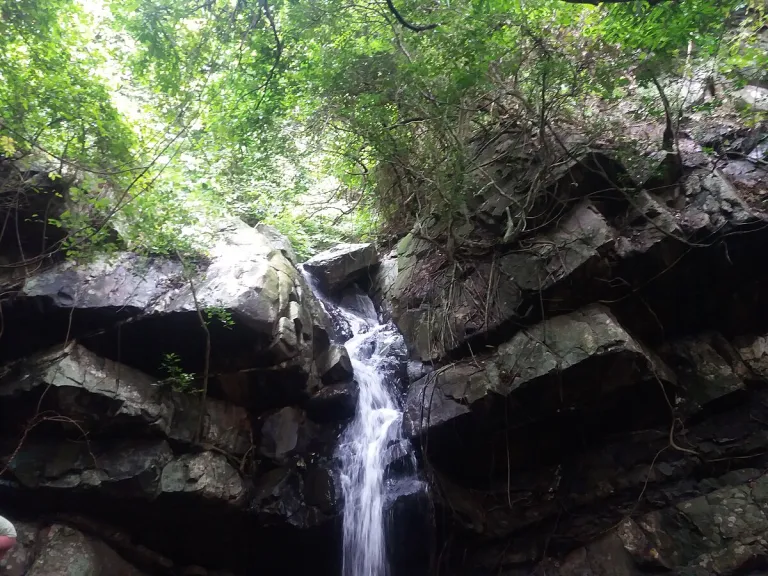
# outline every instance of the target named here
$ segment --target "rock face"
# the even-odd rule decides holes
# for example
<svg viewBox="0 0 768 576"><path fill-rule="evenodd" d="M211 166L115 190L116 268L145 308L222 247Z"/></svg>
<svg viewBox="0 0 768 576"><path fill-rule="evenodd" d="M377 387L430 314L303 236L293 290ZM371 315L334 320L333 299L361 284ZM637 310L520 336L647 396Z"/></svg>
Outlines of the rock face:
<svg viewBox="0 0 768 576"><path fill-rule="evenodd" d="M394 283L380 277L373 290L389 295L392 315L408 342L410 385L406 395L405 431L419 446L431 478L436 520L437 572L454 575L637 576L641 574L719 575L762 574L768 564L768 506L763 493L768 471L768 270L760 263L768 246L768 172L753 163L749 171L739 164L762 138L759 128L681 141L680 155L659 153L647 172L630 175L602 154L587 155L551 173L541 207L510 232L511 212L524 178L510 166L490 165L495 184L460 225L427 218L399 243ZM700 145L715 146L725 156L715 168L701 152Z"/></svg>
<svg viewBox="0 0 768 576"><path fill-rule="evenodd" d="M319 422L349 419L354 415L357 403L358 393L357 383L352 381L324 386L311 397L307 405L308 414L314 420Z"/></svg>
<svg viewBox="0 0 768 576"><path fill-rule="evenodd" d="M382 316L398 324L407 341L382 368L391 382L407 381L403 427L419 452L431 484L432 502L411 484L392 482L387 518L403 530L390 530L391 576L461 575L635 576L648 573L736 576L764 573L768 560L768 270L762 261L768 247L767 172L748 157L759 149L763 132L730 128L680 139L679 154L654 154L648 170L631 174L603 152L589 151L551 169L529 213L510 215L526 193L526 176L503 162L489 164L492 181L460 224L428 217L380 261L372 244L341 246L306 263L330 297L355 310L368 289ZM8 575L232 575L340 574L342 490L333 452L340 432L356 410L358 388L346 350L337 344L350 330L342 314L330 318L298 270L290 243L268 227L223 220L208 258L188 263L123 253L84 264L51 261L44 253L58 238L35 244L41 229L17 230L25 254L36 254L45 265L24 277L15 266L4 271L0 337L0 511L15 520L20 543L1 563ZM64 210L67 187L48 181L42 168L13 183L19 190L44 190L24 211ZM412 465L406 441L387 446L388 471ZM2 264L19 264L18 246L0 244ZM700 146L716 149L725 159L712 167Z"/></svg>
<svg viewBox="0 0 768 576"><path fill-rule="evenodd" d="M354 409L351 365L344 349L331 344L331 322L299 272L289 243L269 227L250 228L237 220L220 221L216 241L207 259L186 268L178 261L123 253L84 264L59 261L20 281L9 281L3 306L0 382L0 510L33 522L18 522L21 544L4 561L9 574L47 576L64 574L138 576L145 574L248 574L257 566L260 573L338 573L339 506L332 454L340 425Z"/></svg>
<svg viewBox="0 0 768 576"><path fill-rule="evenodd" d="M599 300L615 302L616 314L632 317L632 329L648 340L659 341L670 335L660 333L660 325L681 335L707 326L702 317L714 317L714 327L732 330L727 324L734 316L714 304L711 293L723 298L759 279L760 273L752 264L757 253L768 243L768 235L764 231L768 217L759 203L745 201L759 194L741 195L737 189L748 184L727 174L727 170L709 170L696 165L678 182L672 174L672 186L659 186L659 175L650 180L654 194L640 187L631 198L618 191L592 194L596 181L564 175L570 194L548 224L505 241L497 228L487 229L488 212L481 206L474 222L450 229L435 218L425 221L398 244L398 273L391 290L392 316L410 344L413 357L426 361L439 361L447 355L461 356L484 346L500 344L516 326L527 325ZM612 162L592 156L583 163L582 170L599 161L605 173L619 179L605 185L607 191L628 177ZM660 168L677 170L681 162L694 162L687 157ZM768 174L765 180L752 186L768 186ZM686 295L677 301L668 294ZM647 305L639 304L639 292ZM503 212L511 200L502 203ZM565 182L553 186L566 188Z"/></svg>
<svg viewBox="0 0 768 576"><path fill-rule="evenodd" d="M579 575L590 576L607 573L628 576L646 572L670 572L682 574L735 574L750 570L756 560L767 555L766 541L768 526L766 495L768 478L757 469L743 469L723 480L733 484L712 491L705 495L682 501L672 507L621 521L615 529L595 542L572 552L562 560L540 568L537 574Z"/></svg>
<svg viewBox="0 0 768 576"><path fill-rule="evenodd" d="M329 250L316 255L304 263L304 267L320 281L322 287L331 292L337 292L352 282L364 276L367 271L378 262L377 250L373 244L341 244Z"/></svg>
<svg viewBox="0 0 768 576"><path fill-rule="evenodd" d="M586 303L590 295L600 290L600 275L604 262L601 256L612 246L614 234L603 216L588 200L573 208L558 228L525 251L512 252L486 262L481 261L459 266L444 266L445 255L435 251L433 245L414 236L405 237L398 247L399 272L393 288L394 300L394 317L401 330L407 335L417 357L424 361L435 360L470 341L479 334L491 333L514 321L520 321L530 315L540 293L550 294L553 301L566 283L569 287L568 298Z"/></svg>
<svg viewBox="0 0 768 576"><path fill-rule="evenodd" d="M100 358L83 347L73 343L35 357L15 367L11 374L0 380L0 398L4 399L0 412L6 415L4 420L7 424L15 420L14 413L19 405L27 404L31 398L41 398L41 407L89 428L96 427L105 432L140 431L166 436L179 442L192 443L200 417L200 402L184 394L173 391L142 372L107 359ZM244 408L214 399L206 401L201 441L236 455L243 455L250 445L250 424L247 412Z"/></svg>
<svg viewBox="0 0 768 576"><path fill-rule="evenodd" d="M333 343L317 360L318 370L323 383L329 385L351 379L353 375L353 371L349 355L344 347Z"/></svg>
<svg viewBox="0 0 768 576"><path fill-rule="evenodd" d="M404 425L411 436L416 437L449 422L455 427L463 415L475 414L487 425L492 425L491 415L503 415L511 427L521 427L557 410L572 410L575 406L587 405L623 387L659 388L658 382L675 382L674 374L658 359L628 334L605 307L590 306L571 314L553 318L518 333L488 358L447 365L417 381L409 388Z"/></svg>
<svg viewBox="0 0 768 576"><path fill-rule="evenodd" d="M69 526L61 524L45 526L27 523L15 523L21 530L17 545L0 563L3 568L3 573L12 576L56 576L74 574L88 576L144 576L146 572L141 571L122 558L118 553L98 538L92 538Z"/></svg>
<svg viewBox="0 0 768 576"><path fill-rule="evenodd" d="M398 267L397 250L395 249L388 254L381 256L379 264L373 274L370 290L370 295L375 305L383 314L383 320L390 321L392 314L392 309L391 305L393 297L393 289L398 276Z"/></svg>
<svg viewBox="0 0 768 576"><path fill-rule="evenodd" d="M308 384L314 358L328 345L326 319L316 312L317 305L303 278L279 246L274 246L268 237L238 221L224 221L218 225L217 241L212 249L209 263L188 274L178 262L142 258L126 253L83 266L65 262L26 280L16 299L6 306L9 346L3 348L3 359L10 360L69 338L78 338L97 353L159 375L166 355L176 354L187 372L201 372L206 343L197 308L207 317L211 334L210 372L229 374L252 369L245 388L257 388L252 400L271 395L271 404L294 402ZM293 386L272 385L270 381L275 370L293 374ZM38 323L47 325L45 334L29 329ZM245 401L251 390L231 390Z"/></svg>

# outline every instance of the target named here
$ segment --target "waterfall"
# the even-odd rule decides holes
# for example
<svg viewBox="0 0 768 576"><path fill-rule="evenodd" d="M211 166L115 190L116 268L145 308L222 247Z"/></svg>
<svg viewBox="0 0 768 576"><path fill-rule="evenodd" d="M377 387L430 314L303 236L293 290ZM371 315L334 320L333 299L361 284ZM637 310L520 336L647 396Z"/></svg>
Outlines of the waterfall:
<svg viewBox="0 0 768 576"><path fill-rule="evenodd" d="M416 475L416 459L409 442L402 437L402 414L397 387L405 354L403 337L392 323L380 324L374 305L367 295L358 290L346 294L338 305L314 291L334 322L337 334L348 352L359 389L359 394L355 417L340 436L336 454L340 467L341 486L344 499L343 526L343 576L389 576L386 509L399 497L425 488Z"/></svg>

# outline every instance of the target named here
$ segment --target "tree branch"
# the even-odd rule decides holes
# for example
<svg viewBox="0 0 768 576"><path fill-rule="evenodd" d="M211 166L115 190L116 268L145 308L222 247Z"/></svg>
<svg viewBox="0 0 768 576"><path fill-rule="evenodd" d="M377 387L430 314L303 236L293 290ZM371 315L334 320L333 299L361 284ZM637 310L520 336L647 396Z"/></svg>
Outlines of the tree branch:
<svg viewBox="0 0 768 576"><path fill-rule="evenodd" d="M390 11L400 23L406 28L415 32L421 32L434 29L438 27L438 24L433 24L422 26L414 25L405 20L395 7L392 0L386 0L387 5Z"/></svg>

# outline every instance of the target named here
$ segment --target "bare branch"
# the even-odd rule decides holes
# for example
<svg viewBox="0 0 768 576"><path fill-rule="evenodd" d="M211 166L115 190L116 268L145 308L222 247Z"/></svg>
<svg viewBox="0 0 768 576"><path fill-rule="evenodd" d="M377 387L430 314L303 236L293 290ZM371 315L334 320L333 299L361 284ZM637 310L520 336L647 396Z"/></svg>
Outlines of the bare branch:
<svg viewBox="0 0 768 576"><path fill-rule="evenodd" d="M421 32L434 29L438 27L438 24L433 24L422 26L415 25L408 22L403 17L398 11L391 0L386 0L387 5L390 11L400 23L402 25L406 28L415 32Z"/></svg>

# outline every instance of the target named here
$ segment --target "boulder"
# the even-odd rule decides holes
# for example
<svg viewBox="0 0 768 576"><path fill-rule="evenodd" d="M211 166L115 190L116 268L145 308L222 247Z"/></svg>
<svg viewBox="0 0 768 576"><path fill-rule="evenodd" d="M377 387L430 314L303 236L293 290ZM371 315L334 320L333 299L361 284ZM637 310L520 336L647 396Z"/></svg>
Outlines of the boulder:
<svg viewBox="0 0 768 576"><path fill-rule="evenodd" d="M738 350L740 356L755 375L760 378L768 381L768 334L756 336L754 335L743 336L736 338L734 344Z"/></svg>
<svg viewBox="0 0 768 576"><path fill-rule="evenodd" d="M268 239L273 246L283 254L292 264L296 265L298 262L295 252L289 240L274 227L264 223L257 223L254 227L254 229Z"/></svg>
<svg viewBox="0 0 768 576"><path fill-rule="evenodd" d="M40 550L27 576L59 576L63 575L102 576L143 576L143 573L127 562L114 551L99 540L88 537L69 526L54 524L40 533L38 545Z"/></svg>
<svg viewBox="0 0 768 576"><path fill-rule="evenodd" d="M288 364L302 373L306 383L313 358L328 346L326 319L321 317L313 295L285 252L284 241L272 231L262 233L238 220L231 219L218 222L208 260L185 272L180 262L158 258L143 258L130 253L122 253L83 264L64 262L31 276L15 299L4 302L5 340L0 359L12 359L71 338L80 337L87 346L102 355L160 376L165 356L172 353L179 357L184 371L192 373L202 373L206 347L206 333L201 324L197 308L201 309L208 326L211 347L210 362L212 371L223 373Z"/></svg>
<svg viewBox="0 0 768 576"><path fill-rule="evenodd" d="M26 576L35 558L39 527L38 525L27 522L20 522L10 518L17 532L17 539L16 544L5 556L0 562L0 572L5 576Z"/></svg>
<svg viewBox="0 0 768 576"><path fill-rule="evenodd" d="M158 495L161 474L165 466L173 460L174 456L167 442L163 440L124 440L112 443L44 439L25 442L8 467L13 478L24 488L93 493L102 493L110 496L152 499Z"/></svg>
<svg viewBox="0 0 768 576"><path fill-rule="evenodd" d="M331 293L338 291L357 280L364 277L371 267L377 263L378 255L374 244L340 244L307 260L303 265L305 269L318 279L321 287Z"/></svg>
<svg viewBox="0 0 768 576"><path fill-rule="evenodd" d="M7 295L17 289L34 265L25 267L24 262L37 262L39 258L56 252L67 233L65 229L50 225L48 219L59 219L66 210L74 208L70 205L68 192L71 180L67 178L51 178L50 173L58 173L62 169L60 163L39 153L33 152L18 159L0 157L0 184L5 198L14 198L0 207L0 218L7 223L3 233L0 237L0 261L4 267L0 276L0 292Z"/></svg>
<svg viewBox="0 0 768 576"><path fill-rule="evenodd" d="M371 299L379 312L383 320L387 321L391 319L392 315L392 310L391 303L394 295L393 291L398 274L398 269L397 250L395 249L380 259L379 265L374 271L369 292Z"/></svg>
<svg viewBox="0 0 768 576"><path fill-rule="evenodd" d="M765 275L750 263L768 246L768 206L762 193L768 178L744 174L733 159L713 169L697 164L681 174L678 156L663 153L650 160L651 172L636 176L646 185L614 187L622 178L619 166L592 174L608 185L598 193L582 197L581 189L591 177L573 179L574 188L564 195L555 213L539 226L528 222L506 242L499 236L514 220L514 193L525 193L526 187L505 187L525 176L510 173L487 192L490 196L461 222L441 222L435 215L420 223L398 244L398 273L390 294L393 317L406 338L413 357L425 361L443 361L505 341L516 329L599 300L616 303L615 310L635 333L653 344L710 328L725 329L729 315L714 303ZM705 318L714 318L708 327ZM515 172L509 165L503 171Z"/></svg>
<svg viewBox="0 0 768 576"><path fill-rule="evenodd" d="M675 192L659 195L641 191L627 198L631 206L622 210L617 204L610 208L612 225L619 231L615 252L610 256L611 272L605 283L611 286L611 293L601 297L615 303L614 309L636 336L653 345L706 330L718 330L730 336L761 328L757 319L762 311L761 305L750 303L751 313L745 311L745 294L735 295L754 285L758 293L766 281L764 273L753 265L755 257L768 247L768 215L749 202L749 196L735 187L723 170L697 167L691 170L674 188Z"/></svg>
<svg viewBox="0 0 768 576"><path fill-rule="evenodd" d="M496 455L498 460L472 462L483 471L476 476L484 482L482 491L460 478L441 461L429 459L440 479L441 493L433 496L439 517L447 513L451 519L449 531L462 543L452 551L466 554L468 570L481 573L519 567L521 574L543 574L534 569L544 549L549 549L548 557L572 560L568 553L589 547L630 517L636 520L652 510L662 511L698 497L746 484L750 486L763 475L766 461L763 455L768 446L764 422L768 421L768 389L764 388L739 396L741 402L728 401L675 429L676 448L670 448L670 413L663 398L654 408L663 416L650 428L642 423L633 423L620 435L588 437L591 426L605 427L612 418L612 413L589 414L581 421L570 419L565 432L578 441L563 448L553 460L548 460L546 429L514 431ZM673 540L700 552L723 550L728 540L709 542L703 550L697 534L692 541L687 533L688 520L664 515L663 528ZM532 444L533 457L523 469L514 468L518 442ZM626 421L634 419L632 406L621 406L613 417ZM718 512L713 520L724 527L730 520ZM574 513L567 518L560 515L563 505ZM645 562L653 561L653 553L647 548ZM453 446L454 459L461 442L458 438ZM648 419L648 405L639 408ZM661 566L644 564L653 572ZM673 558L673 567L686 565ZM475 444L474 451L484 450L482 444ZM613 557L620 566L622 554ZM553 526L558 525L558 532L552 537ZM568 435L557 440L567 444ZM669 389L672 405L677 402Z"/></svg>
<svg viewBox="0 0 768 576"><path fill-rule="evenodd" d="M261 427L261 439L260 454L279 461L284 460L291 455L296 453L306 442L305 417L302 411L293 407L286 407L265 418Z"/></svg>
<svg viewBox="0 0 768 576"><path fill-rule="evenodd" d="M42 407L77 422L81 430L97 434L116 433L135 433L139 435L164 435L171 439L189 444L195 441L201 406L200 397L172 391L168 385L163 385L154 378L128 366L98 356L75 342L33 357L15 366L8 367L4 377L0 378L0 399L4 400L0 412L8 423L22 424L32 416L31 406L36 406L39 398ZM244 454L250 446L250 423L245 409L210 397L205 404L206 415L203 419L200 441L234 454ZM30 411L18 409L29 405Z"/></svg>
<svg viewBox="0 0 768 576"><path fill-rule="evenodd" d="M49 439L25 442L8 468L14 479L24 488L59 493L77 494L84 499L102 498L106 501L130 498L140 501L151 501L170 494L182 494L189 503L198 498L224 506L244 504L246 494L245 481L222 453L210 451L175 456L165 440L143 440L136 438L117 442L91 441L69 442Z"/></svg>
<svg viewBox="0 0 768 576"><path fill-rule="evenodd" d="M98 426L105 430L127 428L151 433L168 434L174 415L174 404L169 394L165 393L155 379L137 370L108 359L101 358L76 343L70 343L35 356L17 365L6 368L4 376L0 381L0 396L6 406L13 400L31 394L36 400L45 391L43 398L46 407L62 415L77 420L88 429Z"/></svg>
<svg viewBox="0 0 768 576"><path fill-rule="evenodd" d="M338 484L334 475L327 466L316 466L307 472L304 478L304 489L305 501L307 505L315 507L324 514L329 515L338 511L339 505L339 489Z"/></svg>
<svg viewBox="0 0 768 576"><path fill-rule="evenodd" d="M555 317L523 330L490 353L443 366L412 384L407 393L403 423L404 435L418 441L435 470L464 485L482 485L495 475L520 474L527 470L554 466L596 439L638 427L668 426L669 402L673 402L676 377L657 355L632 336L604 306L591 305L570 314Z"/></svg>
<svg viewBox="0 0 768 576"><path fill-rule="evenodd" d="M238 470L234 468L223 454L207 451L196 454L187 454L175 459L166 465L163 470L160 485L162 495L181 494L188 495L207 501L234 506L240 506L244 504L246 499L246 485Z"/></svg>
<svg viewBox="0 0 768 576"><path fill-rule="evenodd" d="M607 264L603 257L613 246L614 232L599 211L588 201L583 201L564 217L559 227L531 244L530 248L487 259L478 259L471 263L447 263L443 254L431 248L431 244L413 236L404 238L398 249L398 276L393 289L393 317L405 337L414 356L423 361L437 360L477 339L493 342L499 340L506 327L540 310L543 300L553 313L560 307L585 303L605 289L600 275L605 275Z"/></svg>
<svg viewBox="0 0 768 576"><path fill-rule="evenodd" d="M245 407L251 414L257 414L287 406L301 404L322 385L314 362L302 365L289 361L277 365L261 368L255 368L223 373L211 376L211 388L217 390L230 403Z"/></svg>
<svg viewBox="0 0 768 576"><path fill-rule="evenodd" d="M121 253L111 257L101 257L86 265L79 265L72 261L59 264L50 269L29 277L24 284L22 295L29 299L38 299L55 309L60 309L102 312L111 316L112 321L138 314L160 304L160 300L183 280L182 265L178 262L144 258L131 253Z"/></svg>
<svg viewBox="0 0 768 576"><path fill-rule="evenodd" d="M410 384L422 378L434 370L434 366L433 365L416 360L408 360L406 367L408 382Z"/></svg>
<svg viewBox="0 0 768 576"><path fill-rule="evenodd" d="M717 232L726 227L731 228L753 224L764 224L768 218L754 211L738 193L727 177L720 170L698 169L688 176L683 185L686 202L686 206L681 215L681 227L688 237L696 237Z"/></svg>
<svg viewBox="0 0 768 576"><path fill-rule="evenodd" d="M316 422L330 422L349 419L354 416L357 404L359 389L356 381L349 381L325 386L311 396L306 405L306 410L309 417Z"/></svg>
<svg viewBox="0 0 768 576"><path fill-rule="evenodd" d="M763 565L768 557L768 518L766 514L768 487L768 478L757 471L747 483L719 489L706 495L680 502L674 506L633 519L624 518L614 530L585 547L575 550L561 561L542 566L535 573L555 574L561 576L599 576L605 574L620 576L633 576L639 572L666 572L678 574L733 576L744 573L757 574L751 567Z"/></svg>
<svg viewBox="0 0 768 576"><path fill-rule="evenodd" d="M481 179L490 183L483 187L484 192L476 216L481 225L489 227L498 234L504 234L504 242L516 239L521 231L537 229L556 219L574 203L593 194L612 189L624 183L626 176L623 167L611 158L599 152L586 151L569 156L558 150L563 157L543 172L544 182L537 182L542 176L541 164L533 161L522 168L516 158L510 161L508 155L511 142L508 134L503 136L494 147L489 147L484 153L493 154L491 163L478 161L483 167ZM520 232L512 233L509 225L517 221ZM531 189L534 182L539 184L538 193L531 196ZM502 153L491 152L495 149Z"/></svg>
<svg viewBox="0 0 768 576"><path fill-rule="evenodd" d="M387 557L391 574L429 574L433 559L430 552L433 548L433 532L432 528L434 521L429 493L425 484L421 481L410 479L404 479L393 482L391 480L384 505L385 528L387 541Z"/></svg>
<svg viewBox="0 0 768 576"><path fill-rule="evenodd" d="M411 442L407 439L401 439L392 442L387 447L382 458L385 470L385 477L390 478L404 478L408 481L411 481L418 471L418 466Z"/></svg>
<svg viewBox="0 0 768 576"><path fill-rule="evenodd" d="M55 519L56 523L63 524L86 535L95 537L117 553L141 571L150 574L163 574L178 570L171 559L147 547L144 538L149 530L142 531L133 536L115 523L118 519L120 524L125 525L126 517L116 518L117 514L107 514L107 521L96 520L91 516L86 516L82 514L65 512L56 514Z"/></svg>
<svg viewBox="0 0 768 576"><path fill-rule="evenodd" d="M650 153L644 160L636 173L632 175L634 181L640 183L643 192L647 193L652 192L655 196L670 194L674 194L675 188L683 175L684 162L679 153L661 150Z"/></svg>
<svg viewBox="0 0 768 576"><path fill-rule="evenodd" d="M282 467L271 470L258 479L254 488L253 510L265 526L289 526L306 529L325 523L330 519L325 512L335 512L337 500L336 489L329 471L310 473L305 480L296 468ZM307 489L304 484L308 481L312 484Z"/></svg>
<svg viewBox="0 0 768 576"><path fill-rule="evenodd" d="M676 373L678 386L676 390L677 400L676 405L682 414L689 416L698 414L709 405L726 398L731 395L745 390L744 377L748 375L748 370L739 357L737 353L721 334L710 333L682 339L668 344L661 348L659 352L664 361Z"/></svg>
<svg viewBox="0 0 768 576"><path fill-rule="evenodd" d="M576 312L547 320L517 334L488 357L448 365L415 382L408 391L404 421L406 433L412 437L417 437L450 422L457 423L473 412L489 416L501 408L505 418L514 426L528 423L545 414L591 403L615 389L640 384L658 387L656 380L674 383L675 377L661 361L628 333L604 306L591 305Z"/></svg>
<svg viewBox="0 0 768 576"><path fill-rule="evenodd" d="M201 400L198 394L194 396L173 391L171 395L173 401L174 415L168 435L169 439L189 444L196 442L214 447L236 456L243 456L251 447L251 424L249 414L243 407L212 398L207 398L205 402L205 415L202 420L202 425L199 440L197 438L197 428L200 423Z"/></svg>
<svg viewBox="0 0 768 576"><path fill-rule="evenodd" d="M659 259L659 265L668 265L683 253L684 249L675 238L684 238L682 229L677 219L664 205L660 200L646 191L641 189L635 196L627 218L627 225L621 227L616 239L615 254L620 263L627 262L635 262L638 260Z"/></svg>
<svg viewBox="0 0 768 576"><path fill-rule="evenodd" d="M144 574L169 573L173 568L172 562L140 545L134 545L126 535L109 526L86 520L78 516L59 515L55 523L50 525L13 520L18 535L16 544L0 562L0 572L5 576L28 576L32 574L55 576L77 574L140 576Z"/></svg>
<svg viewBox="0 0 768 576"><path fill-rule="evenodd" d="M332 344L327 351L317 358L316 362L319 374L324 384L329 385L339 382L347 381L353 377L353 371L351 361L344 345Z"/></svg>

